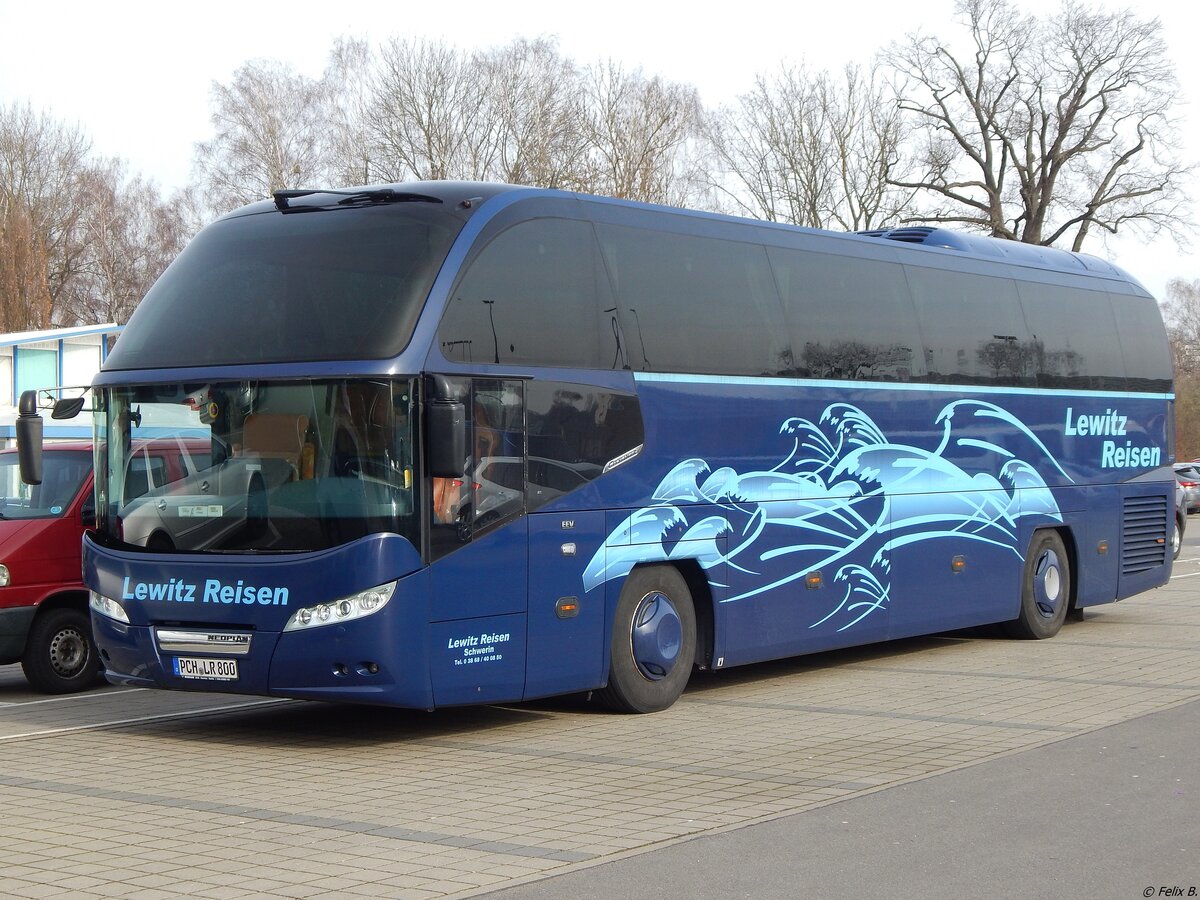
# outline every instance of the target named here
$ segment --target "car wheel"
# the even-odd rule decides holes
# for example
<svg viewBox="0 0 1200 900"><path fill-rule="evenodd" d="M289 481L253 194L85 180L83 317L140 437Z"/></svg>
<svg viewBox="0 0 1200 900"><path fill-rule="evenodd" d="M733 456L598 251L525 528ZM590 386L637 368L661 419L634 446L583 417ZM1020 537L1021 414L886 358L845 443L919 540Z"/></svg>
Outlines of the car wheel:
<svg viewBox="0 0 1200 900"><path fill-rule="evenodd" d="M80 609L61 607L39 613L29 633L22 668L29 683L40 691L59 694L81 691L92 685L99 671L98 654L92 635L89 616Z"/></svg>
<svg viewBox="0 0 1200 900"><path fill-rule="evenodd" d="M155 531L147 541L146 548L151 551L160 552L174 552L175 548L174 543L169 535L161 531Z"/></svg>

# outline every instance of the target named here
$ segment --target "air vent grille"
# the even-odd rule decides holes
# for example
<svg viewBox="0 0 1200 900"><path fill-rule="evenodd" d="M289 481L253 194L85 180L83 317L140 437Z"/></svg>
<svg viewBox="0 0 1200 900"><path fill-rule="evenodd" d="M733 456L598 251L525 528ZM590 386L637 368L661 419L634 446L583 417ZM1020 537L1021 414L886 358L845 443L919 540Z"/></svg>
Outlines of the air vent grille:
<svg viewBox="0 0 1200 900"><path fill-rule="evenodd" d="M923 244L936 229L928 226L915 226L890 229L867 231L862 231L857 233L865 236L876 237L908 243Z"/></svg>
<svg viewBox="0 0 1200 900"><path fill-rule="evenodd" d="M1121 571L1123 575L1135 574L1165 564L1169 545L1167 529L1167 498L1161 495L1149 497L1129 497L1124 499L1121 556Z"/></svg>

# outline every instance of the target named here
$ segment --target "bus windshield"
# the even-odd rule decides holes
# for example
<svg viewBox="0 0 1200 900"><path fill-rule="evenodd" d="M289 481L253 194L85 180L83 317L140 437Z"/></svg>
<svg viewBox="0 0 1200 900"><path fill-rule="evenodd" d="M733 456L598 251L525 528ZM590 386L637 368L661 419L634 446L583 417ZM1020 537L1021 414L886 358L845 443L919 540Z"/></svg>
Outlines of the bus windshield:
<svg viewBox="0 0 1200 900"><path fill-rule="evenodd" d="M419 548L413 471L414 383L409 379L335 379L312 381L251 381L122 387L103 390L97 402L97 435L98 507L100 540L113 546L171 552L312 551L339 545L367 535L385 532L401 534Z"/></svg>
<svg viewBox="0 0 1200 900"><path fill-rule="evenodd" d="M386 358L398 354L406 346L423 303L461 223L439 205L411 203L379 208L357 208L237 216L216 222L199 235L159 279L132 316L127 337L114 347L104 366L108 370L335 359Z"/></svg>

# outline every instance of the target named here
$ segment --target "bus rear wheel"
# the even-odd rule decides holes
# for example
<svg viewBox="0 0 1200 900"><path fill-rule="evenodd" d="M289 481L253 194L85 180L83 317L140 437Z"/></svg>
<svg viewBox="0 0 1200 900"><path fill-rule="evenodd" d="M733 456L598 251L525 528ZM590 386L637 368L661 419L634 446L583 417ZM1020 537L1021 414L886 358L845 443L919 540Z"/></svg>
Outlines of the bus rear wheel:
<svg viewBox="0 0 1200 900"><path fill-rule="evenodd" d="M89 616L82 610L66 607L44 611L37 616L29 633L22 663L23 672L31 685L42 692L60 694L81 691L91 686L99 672L98 654L92 635Z"/></svg>
<svg viewBox="0 0 1200 900"><path fill-rule="evenodd" d="M1010 636L1025 639L1047 639L1057 634L1065 620L1070 602L1071 576L1069 560L1062 540L1056 531L1044 530L1035 533L1026 556L1022 585L1021 609L1018 617L1004 626Z"/></svg>
<svg viewBox="0 0 1200 900"><path fill-rule="evenodd" d="M647 566L634 569L627 578L617 603L612 636L608 685L597 694L602 703L618 711L644 713L666 709L676 701L687 684L694 662L696 643L696 619L691 595L681 574L672 566Z"/></svg>

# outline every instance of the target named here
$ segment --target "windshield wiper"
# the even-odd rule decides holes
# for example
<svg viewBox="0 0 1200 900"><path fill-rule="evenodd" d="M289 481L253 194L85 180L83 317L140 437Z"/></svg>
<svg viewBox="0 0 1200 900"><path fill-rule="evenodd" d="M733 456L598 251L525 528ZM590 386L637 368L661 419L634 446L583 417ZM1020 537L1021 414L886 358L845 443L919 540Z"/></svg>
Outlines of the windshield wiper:
<svg viewBox="0 0 1200 900"><path fill-rule="evenodd" d="M276 207L281 211L298 211L304 209L314 209L327 208L327 205L292 207L290 201L303 197L319 194L328 194L342 197L335 203L341 206L371 204L382 204L406 202L414 202L443 203L441 199L428 195L410 192L398 191L388 188L357 190L307 189L281 190L272 192Z"/></svg>

